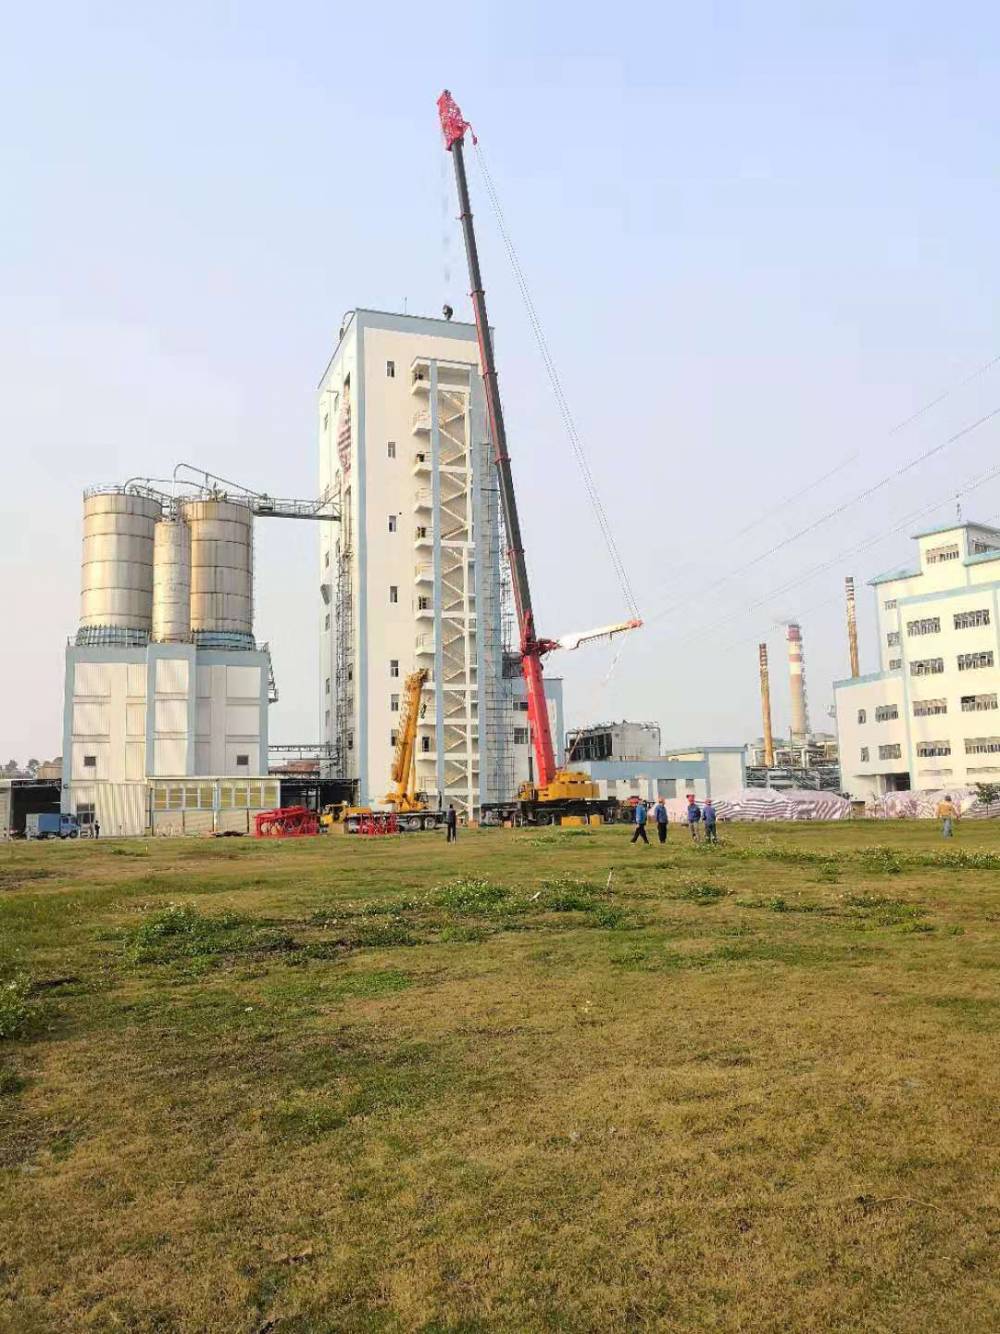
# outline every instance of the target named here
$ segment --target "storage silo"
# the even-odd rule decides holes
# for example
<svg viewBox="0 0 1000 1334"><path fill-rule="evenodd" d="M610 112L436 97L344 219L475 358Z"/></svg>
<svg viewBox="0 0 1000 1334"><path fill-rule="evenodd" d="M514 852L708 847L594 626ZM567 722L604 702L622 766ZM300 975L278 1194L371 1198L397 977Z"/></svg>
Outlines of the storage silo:
<svg viewBox="0 0 1000 1334"><path fill-rule="evenodd" d="M253 517L247 506L220 499L184 501L181 512L191 529L191 631L195 643L207 647L254 649L252 592L253 582Z"/></svg>
<svg viewBox="0 0 1000 1334"><path fill-rule="evenodd" d="M127 492L122 487L88 493L84 495L80 627L76 638L79 645L141 645L147 643L151 629L155 525L162 513L160 503L156 499Z"/></svg>
<svg viewBox="0 0 1000 1334"><path fill-rule="evenodd" d="M191 529L182 517L161 518L155 525L152 618L152 640L159 643L182 643L191 641Z"/></svg>

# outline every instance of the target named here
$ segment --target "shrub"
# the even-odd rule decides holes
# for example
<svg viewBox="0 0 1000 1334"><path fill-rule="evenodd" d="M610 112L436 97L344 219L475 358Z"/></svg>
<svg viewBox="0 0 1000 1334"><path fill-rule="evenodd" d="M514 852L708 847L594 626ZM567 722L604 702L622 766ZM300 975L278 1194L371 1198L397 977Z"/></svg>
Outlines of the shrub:
<svg viewBox="0 0 1000 1334"><path fill-rule="evenodd" d="M675 897L679 899L696 903L702 906L706 906L716 903L728 893L725 888L708 882L688 881Z"/></svg>
<svg viewBox="0 0 1000 1334"><path fill-rule="evenodd" d="M495 912L511 897L511 891L502 885L481 878L463 877L437 887L432 896L435 904L453 913L483 915Z"/></svg>
<svg viewBox="0 0 1000 1334"><path fill-rule="evenodd" d="M133 963L160 963L183 959L209 958L223 955L264 952L290 948L295 943L287 933L252 921L233 912L212 916L203 915L191 904L173 905L153 914L127 935L125 947L126 957Z"/></svg>

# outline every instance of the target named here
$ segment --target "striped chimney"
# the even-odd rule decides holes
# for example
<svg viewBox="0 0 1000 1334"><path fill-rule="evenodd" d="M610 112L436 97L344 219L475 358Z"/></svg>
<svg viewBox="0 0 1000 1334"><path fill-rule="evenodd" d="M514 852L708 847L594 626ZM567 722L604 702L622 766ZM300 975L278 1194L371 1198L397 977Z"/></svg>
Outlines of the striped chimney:
<svg viewBox="0 0 1000 1334"><path fill-rule="evenodd" d="M809 731L804 672L803 651L801 631L799 624L795 622L788 622L786 629L786 633L790 678L790 701L791 705L790 742L803 743Z"/></svg>

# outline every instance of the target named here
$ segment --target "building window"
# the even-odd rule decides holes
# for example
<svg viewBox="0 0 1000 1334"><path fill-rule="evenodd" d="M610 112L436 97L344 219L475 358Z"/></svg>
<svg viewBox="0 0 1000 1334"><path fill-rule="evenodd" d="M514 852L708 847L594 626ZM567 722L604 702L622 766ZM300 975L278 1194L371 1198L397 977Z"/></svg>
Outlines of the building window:
<svg viewBox="0 0 1000 1334"><path fill-rule="evenodd" d="M418 596L418 610L427 610L430 606L430 599L426 596Z"/></svg>
<svg viewBox="0 0 1000 1334"><path fill-rule="evenodd" d="M353 731L348 731L347 736L347 750L353 750L354 746L354 735Z"/></svg>
<svg viewBox="0 0 1000 1334"><path fill-rule="evenodd" d="M894 743L879 746L879 759L884 760L897 759L901 758L901 747L900 743Z"/></svg>
<svg viewBox="0 0 1000 1334"><path fill-rule="evenodd" d="M898 631L887 632L887 645L890 647L894 647L900 645L900 635Z"/></svg>
<svg viewBox="0 0 1000 1334"><path fill-rule="evenodd" d="M939 698L940 699L916 700L913 704L913 712L915 717L927 716L947 713L947 704L945 699Z"/></svg>
<svg viewBox="0 0 1000 1334"><path fill-rule="evenodd" d="M328 695L331 693L331 679L326 677L325 682L325 694Z"/></svg>
<svg viewBox="0 0 1000 1334"><path fill-rule="evenodd" d="M386 374L388 378L395 378L395 366L394 361L387 360L386 365Z"/></svg>
<svg viewBox="0 0 1000 1334"><path fill-rule="evenodd" d="M389 441L387 444L387 457L390 459L396 459L396 441Z"/></svg>
<svg viewBox="0 0 1000 1334"><path fill-rule="evenodd" d="M390 710L394 712L399 712L399 694L391 694L390 699Z"/></svg>
<svg viewBox="0 0 1000 1334"><path fill-rule="evenodd" d="M398 604L398 586L390 585L389 588L389 600L390 604Z"/></svg>
<svg viewBox="0 0 1000 1334"><path fill-rule="evenodd" d="M354 673L353 663L349 663L347 667L347 680L352 682Z"/></svg>
<svg viewBox="0 0 1000 1334"><path fill-rule="evenodd" d="M942 673L944 670L944 665L943 658L935 658L933 659L912 661L910 665L911 675L916 676Z"/></svg>
<svg viewBox="0 0 1000 1334"><path fill-rule="evenodd" d="M77 803L75 811L79 825L92 825L95 821L95 803Z"/></svg>
<svg viewBox="0 0 1000 1334"><path fill-rule="evenodd" d="M327 632L331 629L331 617L328 612L325 616L324 627Z"/></svg>
<svg viewBox="0 0 1000 1334"><path fill-rule="evenodd" d="M392 729L390 733L390 744L394 749L397 744L398 737L398 733L396 729Z"/></svg>
<svg viewBox="0 0 1000 1334"><path fill-rule="evenodd" d="M331 712L328 708L325 712L325 729L329 731L331 720Z"/></svg>
<svg viewBox="0 0 1000 1334"><path fill-rule="evenodd" d="M890 659L888 665L889 671L899 670L902 665L902 660L898 658L894 659Z"/></svg>
<svg viewBox="0 0 1000 1334"><path fill-rule="evenodd" d="M971 754L1000 753L1000 737L986 737L984 738L968 738L965 742L965 754Z"/></svg>
<svg viewBox="0 0 1000 1334"><path fill-rule="evenodd" d="M416 526L415 533L416 538L421 539L426 539L428 530L426 526Z"/></svg>
<svg viewBox="0 0 1000 1334"><path fill-rule="evenodd" d="M961 710L967 712L996 710L998 706L996 693L987 694L967 695L961 697Z"/></svg>
<svg viewBox="0 0 1000 1334"><path fill-rule="evenodd" d="M927 564L939 563L960 558L960 549L957 543L927 550L926 559Z"/></svg>
<svg viewBox="0 0 1000 1334"><path fill-rule="evenodd" d="M976 653L962 654L958 655L958 670L963 671L990 667L994 665L994 652L990 650Z"/></svg>
<svg viewBox="0 0 1000 1334"><path fill-rule="evenodd" d="M519 710L523 712L528 712L528 704L526 700L521 700L516 703L515 707Z"/></svg>
<svg viewBox="0 0 1000 1334"><path fill-rule="evenodd" d="M898 719L898 706L894 704L891 705L877 706L875 710L875 722L883 722Z"/></svg>
<svg viewBox="0 0 1000 1334"><path fill-rule="evenodd" d="M421 736L421 751L424 753L428 753L431 747L430 744L431 738L427 735Z"/></svg>
<svg viewBox="0 0 1000 1334"><path fill-rule="evenodd" d="M857 721L859 725L865 724L867 720L867 714L865 709L859 709L857 713Z"/></svg>
<svg viewBox="0 0 1000 1334"><path fill-rule="evenodd" d="M513 729L514 735L513 737L515 745L527 745L529 740L529 728L516 727Z"/></svg>
<svg viewBox="0 0 1000 1334"><path fill-rule="evenodd" d="M860 750L860 756L861 762L865 763L869 762L869 747L862 747Z"/></svg>
<svg viewBox="0 0 1000 1334"><path fill-rule="evenodd" d="M330 553L328 549L324 554L324 564L325 568L329 568L330 562Z"/></svg>
<svg viewBox="0 0 1000 1334"><path fill-rule="evenodd" d="M918 758L929 758L947 756L951 754L951 749L950 744L946 741L925 741L918 743L916 751Z"/></svg>
<svg viewBox="0 0 1000 1334"><path fill-rule="evenodd" d="M988 609L964 612L954 614L954 626L956 630L990 625L990 613Z"/></svg>
<svg viewBox="0 0 1000 1334"><path fill-rule="evenodd" d="M998 550L996 545L982 539L973 539L971 545L973 554L981 554Z"/></svg>
<svg viewBox="0 0 1000 1334"><path fill-rule="evenodd" d="M390 677L394 678L398 678L400 673L399 670L399 660L394 659L389 662Z"/></svg>
<svg viewBox="0 0 1000 1334"><path fill-rule="evenodd" d="M893 598L894 599L889 599L884 602L884 610L888 611L896 609L897 605L897 599Z"/></svg>
<svg viewBox="0 0 1000 1334"><path fill-rule="evenodd" d="M96 755L84 755L83 760L83 764L84 768L96 769L97 765L97 759Z"/></svg>
<svg viewBox="0 0 1000 1334"><path fill-rule="evenodd" d="M915 620L907 623L907 633L912 636L936 633L940 631L940 617L929 617Z"/></svg>
<svg viewBox="0 0 1000 1334"><path fill-rule="evenodd" d="M326 432L328 428L329 422L329 413L324 413L323 420L323 431Z"/></svg>
<svg viewBox="0 0 1000 1334"><path fill-rule="evenodd" d="M395 533L397 530L397 516L391 513L388 517L388 529L389 533Z"/></svg>
<svg viewBox="0 0 1000 1334"><path fill-rule="evenodd" d="M249 754L237 754L236 759L236 767L248 768L250 760Z"/></svg>

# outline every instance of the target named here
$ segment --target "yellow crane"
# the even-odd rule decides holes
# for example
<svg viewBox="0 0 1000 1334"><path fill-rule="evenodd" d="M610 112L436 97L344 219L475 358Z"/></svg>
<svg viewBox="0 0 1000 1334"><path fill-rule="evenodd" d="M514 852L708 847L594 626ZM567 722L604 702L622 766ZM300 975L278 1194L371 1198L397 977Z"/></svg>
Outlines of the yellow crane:
<svg viewBox="0 0 1000 1334"><path fill-rule="evenodd" d="M399 725L390 773L393 787L382 800L400 815L428 812L428 802L425 794L416 792L416 749L418 724L423 713L422 694L428 675L427 669L421 668L409 674L405 680L402 695Z"/></svg>

